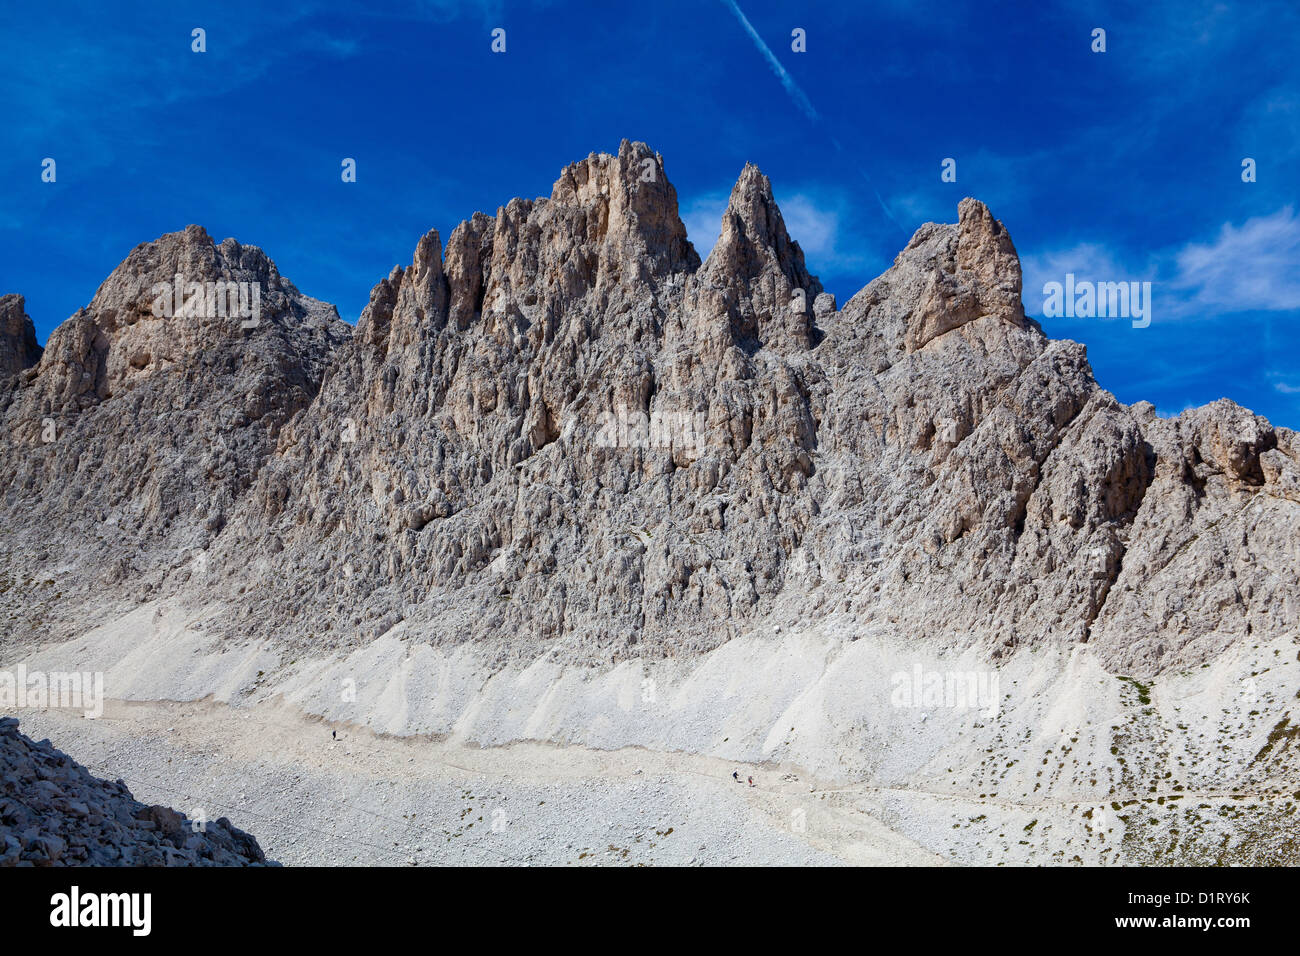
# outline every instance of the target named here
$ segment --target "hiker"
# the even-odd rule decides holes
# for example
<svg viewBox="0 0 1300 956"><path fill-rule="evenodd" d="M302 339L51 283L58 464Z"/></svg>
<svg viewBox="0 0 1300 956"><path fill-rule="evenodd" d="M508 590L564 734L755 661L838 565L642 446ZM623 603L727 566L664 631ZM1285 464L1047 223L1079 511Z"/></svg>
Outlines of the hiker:
<svg viewBox="0 0 1300 956"><path fill-rule="evenodd" d="M754 787L755 785L752 776L748 776L748 783L750 787Z"/></svg>
<svg viewBox="0 0 1300 956"><path fill-rule="evenodd" d="M738 771L733 771L733 775L732 775L734 780L739 783L740 782L739 777Z"/></svg>
<svg viewBox="0 0 1300 956"><path fill-rule="evenodd" d="M337 736L336 731L332 730L331 732L332 736L332 739L336 740Z"/></svg>

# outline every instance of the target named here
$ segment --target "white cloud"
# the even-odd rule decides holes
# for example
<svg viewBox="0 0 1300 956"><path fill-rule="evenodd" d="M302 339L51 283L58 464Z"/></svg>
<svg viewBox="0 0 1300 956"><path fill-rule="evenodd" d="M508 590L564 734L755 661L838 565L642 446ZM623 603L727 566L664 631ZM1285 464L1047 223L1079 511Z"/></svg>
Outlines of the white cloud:
<svg viewBox="0 0 1300 956"><path fill-rule="evenodd" d="M838 197L815 197L805 192L797 192L784 198L776 197L788 233L802 248L811 268L857 262L860 257L844 249L841 240L841 212L844 202ZM719 237L722 217L727 207L729 193L716 192L697 196L685 206L682 216L689 237L702 258L706 257Z"/></svg>
<svg viewBox="0 0 1300 956"><path fill-rule="evenodd" d="M1155 410L1157 416L1165 419L1175 418L1187 411L1195 409L1202 406L1194 402L1186 402L1179 410L1175 411L1163 407L1157 406Z"/></svg>
<svg viewBox="0 0 1300 956"><path fill-rule="evenodd" d="M721 220L727 206L729 193L722 192L705 194L696 197L684 206L681 217L686 228L688 236L702 260L706 258L720 236Z"/></svg>
<svg viewBox="0 0 1300 956"><path fill-rule="evenodd" d="M806 194L795 194L779 205L789 234L802 248L806 257L825 260L839 256L838 243L840 218L837 209L823 207Z"/></svg>
<svg viewBox="0 0 1300 956"><path fill-rule="evenodd" d="M1188 244L1174 254L1176 273L1168 285L1185 293L1188 306L1212 313L1226 313L1252 310L1285 311L1300 309L1300 219L1288 205L1269 216L1251 218L1239 227L1226 222L1213 242Z"/></svg>
<svg viewBox="0 0 1300 956"><path fill-rule="evenodd" d="M800 246L804 253L807 266L812 273L824 276L860 274L863 285L885 267L871 251L877 245L860 230L862 196L817 186L806 186L785 196L775 195L789 234Z"/></svg>
<svg viewBox="0 0 1300 956"><path fill-rule="evenodd" d="M919 191L911 193L898 194L891 197L887 204L891 213L904 229L915 229L926 222L943 222L948 215L955 219L956 201L941 203L931 191Z"/></svg>
<svg viewBox="0 0 1300 956"><path fill-rule="evenodd" d="M1300 311L1300 218L1289 205L1269 215L1251 218L1239 226L1226 222L1213 240L1153 251L1145 261L1119 254L1102 243L1085 242L1070 247L1022 257L1023 295L1029 314L1039 314L1044 283L1063 281L1066 273L1073 273L1077 281L1151 281L1159 319L1210 317L1252 311Z"/></svg>
<svg viewBox="0 0 1300 956"><path fill-rule="evenodd" d="M1145 263L1139 268L1135 262L1122 262L1113 250L1101 243L1084 242L1071 247L1022 257L1022 297L1030 314L1041 314L1045 283L1051 282L1063 283L1067 274L1074 274L1076 282L1131 281L1145 281L1154 279L1151 264Z"/></svg>

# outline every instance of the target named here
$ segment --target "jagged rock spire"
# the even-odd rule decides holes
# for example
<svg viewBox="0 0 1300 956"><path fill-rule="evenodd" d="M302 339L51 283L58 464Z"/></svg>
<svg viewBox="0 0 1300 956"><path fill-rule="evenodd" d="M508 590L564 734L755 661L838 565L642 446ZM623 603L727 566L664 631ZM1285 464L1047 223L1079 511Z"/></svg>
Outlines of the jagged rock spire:
<svg viewBox="0 0 1300 956"><path fill-rule="evenodd" d="M737 342L752 348L756 346L806 348L810 345L814 301L823 289L817 278L807 271L801 247L791 239L771 189L770 180L754 165L747 163L731 193L722 220L720 237L699 273L705 285L723 290L719 304L730 316L732 333Z"/></svg>

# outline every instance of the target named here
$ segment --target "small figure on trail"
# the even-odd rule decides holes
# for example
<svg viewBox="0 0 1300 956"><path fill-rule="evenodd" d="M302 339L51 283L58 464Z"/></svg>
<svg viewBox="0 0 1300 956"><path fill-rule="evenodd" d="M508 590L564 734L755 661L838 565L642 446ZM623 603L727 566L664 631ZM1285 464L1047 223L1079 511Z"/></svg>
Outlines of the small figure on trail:
<svg viewBox="0 0 1300 956"><path fill-rule="evenodd" d="M732 775L734 780L739 783L740 781L738 771L733 771Z"/></svg>
<svg viewBox="0 0 1300 956"><path fill-rule="evenodd" d="M333 730L331 731L332 739L336 740L337 739L337 735L336 731Z"/></svg>
<svg viewBox="0 0 1300 956"><path fill-rule="evenodd" d="M748 776L748 783L750 787L754 787L755 785L752 776Z"/></svg>

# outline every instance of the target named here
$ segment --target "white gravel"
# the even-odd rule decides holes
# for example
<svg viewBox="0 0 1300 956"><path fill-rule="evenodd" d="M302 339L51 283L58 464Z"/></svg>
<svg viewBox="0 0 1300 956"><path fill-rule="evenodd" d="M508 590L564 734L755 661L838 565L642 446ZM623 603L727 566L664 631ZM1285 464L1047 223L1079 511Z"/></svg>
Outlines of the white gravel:
<svg viewBox="0 0 1300 956"><path fill-rule="evenodd" d="M26 733L50 737L98 774L125 779L137 798L227 817L256 836L269 857L286 864L349 865L602 865L840 864L845 862L926 863L938 860L867 817L840 821L802 781L785 780L763 767L633 749L609 752L534 744L489 748L463 747L424 738L391 738L345 727L334 742L330 725L269 707L237 710L215 703L110 703L102 718L90 721L62 711L27 711L22 718ZM733 768L763 784L753 788L730 779Z"/></svg>

